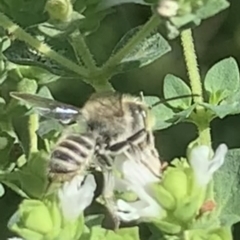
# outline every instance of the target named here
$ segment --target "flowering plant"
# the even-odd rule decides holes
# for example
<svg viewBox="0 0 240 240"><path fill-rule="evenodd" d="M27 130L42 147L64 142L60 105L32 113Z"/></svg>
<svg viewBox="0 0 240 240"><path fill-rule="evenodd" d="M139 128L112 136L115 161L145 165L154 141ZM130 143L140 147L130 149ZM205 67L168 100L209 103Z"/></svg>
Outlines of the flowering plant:
<svg viewBox="0 0 240 240"><path fill-rule="evenodd" d="M0 5L0 46L1 50L0 61L0 192L3 202L9 191L15 192L20 198L13 211L7 217L8 222L7 226L13 237L8 239L41 240L92 240L96 239L117 240L125 239L130 240L144 239L149 240L232 240L232 226L240 220L239 200L240 196L239 175L239 161L240 153L238 149L229 149L225 143L220 144L216 149L212 147L212 137L210 133L210 124L212 120L240 113L240 84L238 64L234 58L226 58L215 64L207 71L203 82L199 71L192 30L208 18L227 8L230 4L225 0L126 0L122 1L106 0L42 0L38 1L14 0L1 0ZM77 175L60 186L50 195L44 194L48 183L46 176L46 166L50 150L58 139L63 127L60 123L50 119L41 119L24 105L9 97L10 91L16 91L37 94L53 99L49 87L60 82L67 88L66 79L81 80L97 92L112 91L116 90L110 81L115 75L149 65L171 50L170 41L180 37L189 80L189 84L173 74L167 74L164 79L163 92L165 99L189 94L192 98L177 99L164 105L158 105L151 109L156 118L156 123L153 130L162 130L180 122L192 123L197 129L198 137L187 146L186 157L175 158L164 168L158 158L151 158L146 149L144 163L136 157L132 159L120 154L112 164L117 171L112 180L115 200L114 210L122 225L117 229L111 229L105 206L101 201L96 201L101 183L97 174L89 172ZM108 60L102 65L96 62L99 46L95 50L97 56L93 56L88 46L103 20L123 3L139 4L151 10L151 16L145 24L132 29L125 34L114 48ZM159 97L146 95L144 99L150 107L159 101ZM154 169L161 170L161 177L154 175Z"/></svg>

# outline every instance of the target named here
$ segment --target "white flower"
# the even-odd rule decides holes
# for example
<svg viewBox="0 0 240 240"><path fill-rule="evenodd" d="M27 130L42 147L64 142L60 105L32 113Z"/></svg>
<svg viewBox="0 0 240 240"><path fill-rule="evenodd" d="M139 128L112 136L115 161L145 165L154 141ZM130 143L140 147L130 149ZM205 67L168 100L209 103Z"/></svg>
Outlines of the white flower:
<svg viewBox="0 0 240 240"><path fill-rule="evenodd" d="M228 149L226 145L224 144L220 144L222 145L219 145L215 152L214 156L210 159L211 150L209 147L204 145L193 148L191 152L190 151L189 160L190 164L194 172L196 180L199 185L203 187L207 185L210 181L211 180L214 173L221 167L224 162L224 159Z"/></svg>
<svg viewBox="0 0 240 240"><path fill-rule="evenodd" d="M152 195L151 189L149 187L150 184L159 181L159 178L152 173L147 166L133 157L128 157L121 155L116 157L115 162L115 167L123 174L123 179L117 178L116 176L115 183L115 188L118 190L132 191L138 196L139 200L132 202L127 202L121 199L117 200L117 214L121 220L126 222L141 219L139 218L160 217L161 215L162 209L160 205L156 202ZM160 166L160 160L159 162L159 168Z"/></svg>
<svg viewBox="0 0 240 240"><path fill-rule="evenodd" d="M96 183L94 179L93 175L88 175L84 181L85 176L80 176L78 175L73 178L70 182L66 182L61 189L59 189L58 195L60 202L60 204L64 217L69 220L76 220L86 207L87 207L91 204L94 194L94 192L96 188Z"/></svg>
<svg viewBox="0 0 240 240"><path fill-rule="evenodd" d="M179 8L179 4L176 1L172 0L161 0L157 9L157 11L161 16L166 17L172 17L177 15L177 12Z"/></svg>

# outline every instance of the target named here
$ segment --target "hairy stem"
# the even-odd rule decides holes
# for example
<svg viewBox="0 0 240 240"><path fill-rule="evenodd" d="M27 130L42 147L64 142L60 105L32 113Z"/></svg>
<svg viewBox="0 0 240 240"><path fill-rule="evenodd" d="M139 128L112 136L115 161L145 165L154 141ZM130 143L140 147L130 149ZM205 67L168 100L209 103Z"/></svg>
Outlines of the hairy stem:
<svg viewBox="0 0 240 240"><path fill-rule="evenodd" d="M89 82L97 92L106 91L113 91L113 87L111 85L108 81L109 79L103 75L101 73L101 69L99 69L96 65L96 63L87 45L83 36L80 31L76 31L70 35L70 42L73 47L76 54L79 60L81 63L81 59L89 72Z"/></svg>
<svg viewBox="0 0 240 240"><path fill-rule="evenodd" d="M159 24L159 18L157 15L153 15L146 24L142 26L142 27L126 44L126 45L121 48L116 54L109 58L109 60L105 63L101 69L102 73L108 77L110 77L114 67L115 67L120 63L123 58L131 52L138 43L139 43L153 31Z"/></svg>
<svg viewBox="0 0 240 240"><path fill-rule="evenodd" d="M29 152L30 154L38 151L38 139L36 131L38 130L39 126L38 116L37 114L33 114L29 116L28 126L29 136Z"/></svg>
<svg viewBox="0 0 240 240"><path fill-rule="evenodd" d="M99 69L96 66L96 64L92 55L85 41L83 36L79 30L77 30L70 35L70 42L74 49L76 54L83 62L91 74L91 72L94 72Z"/></svg>
<svg viewBox="0 0 240 240"><path fill-rule="evenodd" d="M196 51L195 53L194 41L191 29L187 29L189 30L184 30L181 34L181 38L183 49L186 65L189 77L191 89L192 89L192 93L198 95L193 98L195 103L203 103L203 97L202 84L200 75L198 67L197 58ZM199 119L198 123L199 139L200 144L211 145L211 137L210 132L209 121L205 119L204 118L204 112L205 112L204 108L198 105L197 105L196 109L197 115Z"/></svg>
<svg viewBox="0 0 240 240"><path fill-rule="evenodd" d="M11 21L7 16L0 12L0 26L1 26L9 32L9 34L13 35L20 40L24 41L25 42L32 47L41 53L65 67L81 76L87 83L89 82L85 80L88 78L88 73L86 69L78 65L59 54L52 49L46 44L41 42L33 37L25 31L19 26Z"/></svg>

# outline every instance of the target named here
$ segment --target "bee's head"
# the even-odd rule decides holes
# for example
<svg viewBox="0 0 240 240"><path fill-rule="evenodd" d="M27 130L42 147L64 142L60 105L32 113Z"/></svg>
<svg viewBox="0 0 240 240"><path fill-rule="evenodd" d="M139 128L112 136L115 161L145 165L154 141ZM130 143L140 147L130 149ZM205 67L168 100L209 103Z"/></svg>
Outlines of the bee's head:
<svg viewBox="0 0 240 240"><path fill-rule="evenodd" d="M153 114L152 113L150 108L143 102L131 102L133 103L129 103L129 108L131 113L132 119L132 123L137 132L138 131L142 129L146 129L147 131L151 131L155 123L155 119Z"/></svg>

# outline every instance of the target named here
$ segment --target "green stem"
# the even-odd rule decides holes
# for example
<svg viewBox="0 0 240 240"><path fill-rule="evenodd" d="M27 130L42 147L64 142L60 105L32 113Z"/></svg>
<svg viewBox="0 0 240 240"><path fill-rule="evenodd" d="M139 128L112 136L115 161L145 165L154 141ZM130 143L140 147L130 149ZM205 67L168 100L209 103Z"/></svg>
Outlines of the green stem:
<svg viewBox="0 0 240 240"><path fill-rule="evenodd" d="M192 90L192 93L198 95L193 98L194 102L197 104L196 109L197 116L199 120L198 122L199 140L200 144L211 145L211 138L209 125L209 121L204 119L204 115L205 111L203 107L198 104L200 104L204 102L203 97L202 84L200 75L198 67L197 58L194 45L194 41L191 29L187 29L189 30L184 30L181 34L181 38L183 49L186 65L190 81L190 85Z"/></svg>
<svg viewBox="0 0 240 240"><path fill-rule="evenodd" d="M139 43L151 33L159 24L159 16L155 15L153 15L145 25L128 41L126 45L119 50L116 54L109 58L109 60L105 63L101 69L102 74L109 78L111 77L113 70L121 61L124 57L130 53L138 43Z"/></svg>
<svg viewBox="0 0 240 240"><path fill-rule="evenodd" d="M108 81L109 79L103 75L101 73L101 69L99 69L96 65L96 63L87 45L83 36L80 31L76 31L70 35L70 42L73 47L78 58L82 60L84 64L89 71L89 82L97 92L106 91L113 91L113 87L111 85Z"/></svg>
<svg viewBox="0 0 240 240"><path fill-rule="evenodd" d="M96 66L95 60L94 59L87 45L83 36L79 30L77 30L70 35L70 42L73 47L75 51L77 56L81 59L91 74L91 72L94 72L98 70L98 69Z"/></svg>
<svg viewBox="0 0 240 240"><path fill-rule="evenodd" d="M199 95L194 97L194 102L197 103L202 103L203 101L202 85L198 67L197 58L195 51L194 44L193 35L192 37L192 32L190 29L183 31L181 35L182 44L184 52L185 60L187 68L191 86L193 94L197 94Z"/></svg>
<svg viewBox="0 0 240 240"><path fill-rule="evenodd" d="M29 152L30 154L36 152L38 152L38 139L36 131L38 130L39 126L38 116L37 114L33 114L29 116L28 128L29 134Z"/></svg>
<svg viewBox="0 0 240 240"><path fill-rule="evenodd" d="M41 53L65 67L78 74L79 75L88 83L86 80L88 77L88 73L86 69L78 65L59 54L53 50L46 44L41 42L33 37L25 31L19 26L11 21L7 16L0 12L0 24L4 29L8 30L9 34L13 34L15 37L25 42L32 47Z"/></svg>

